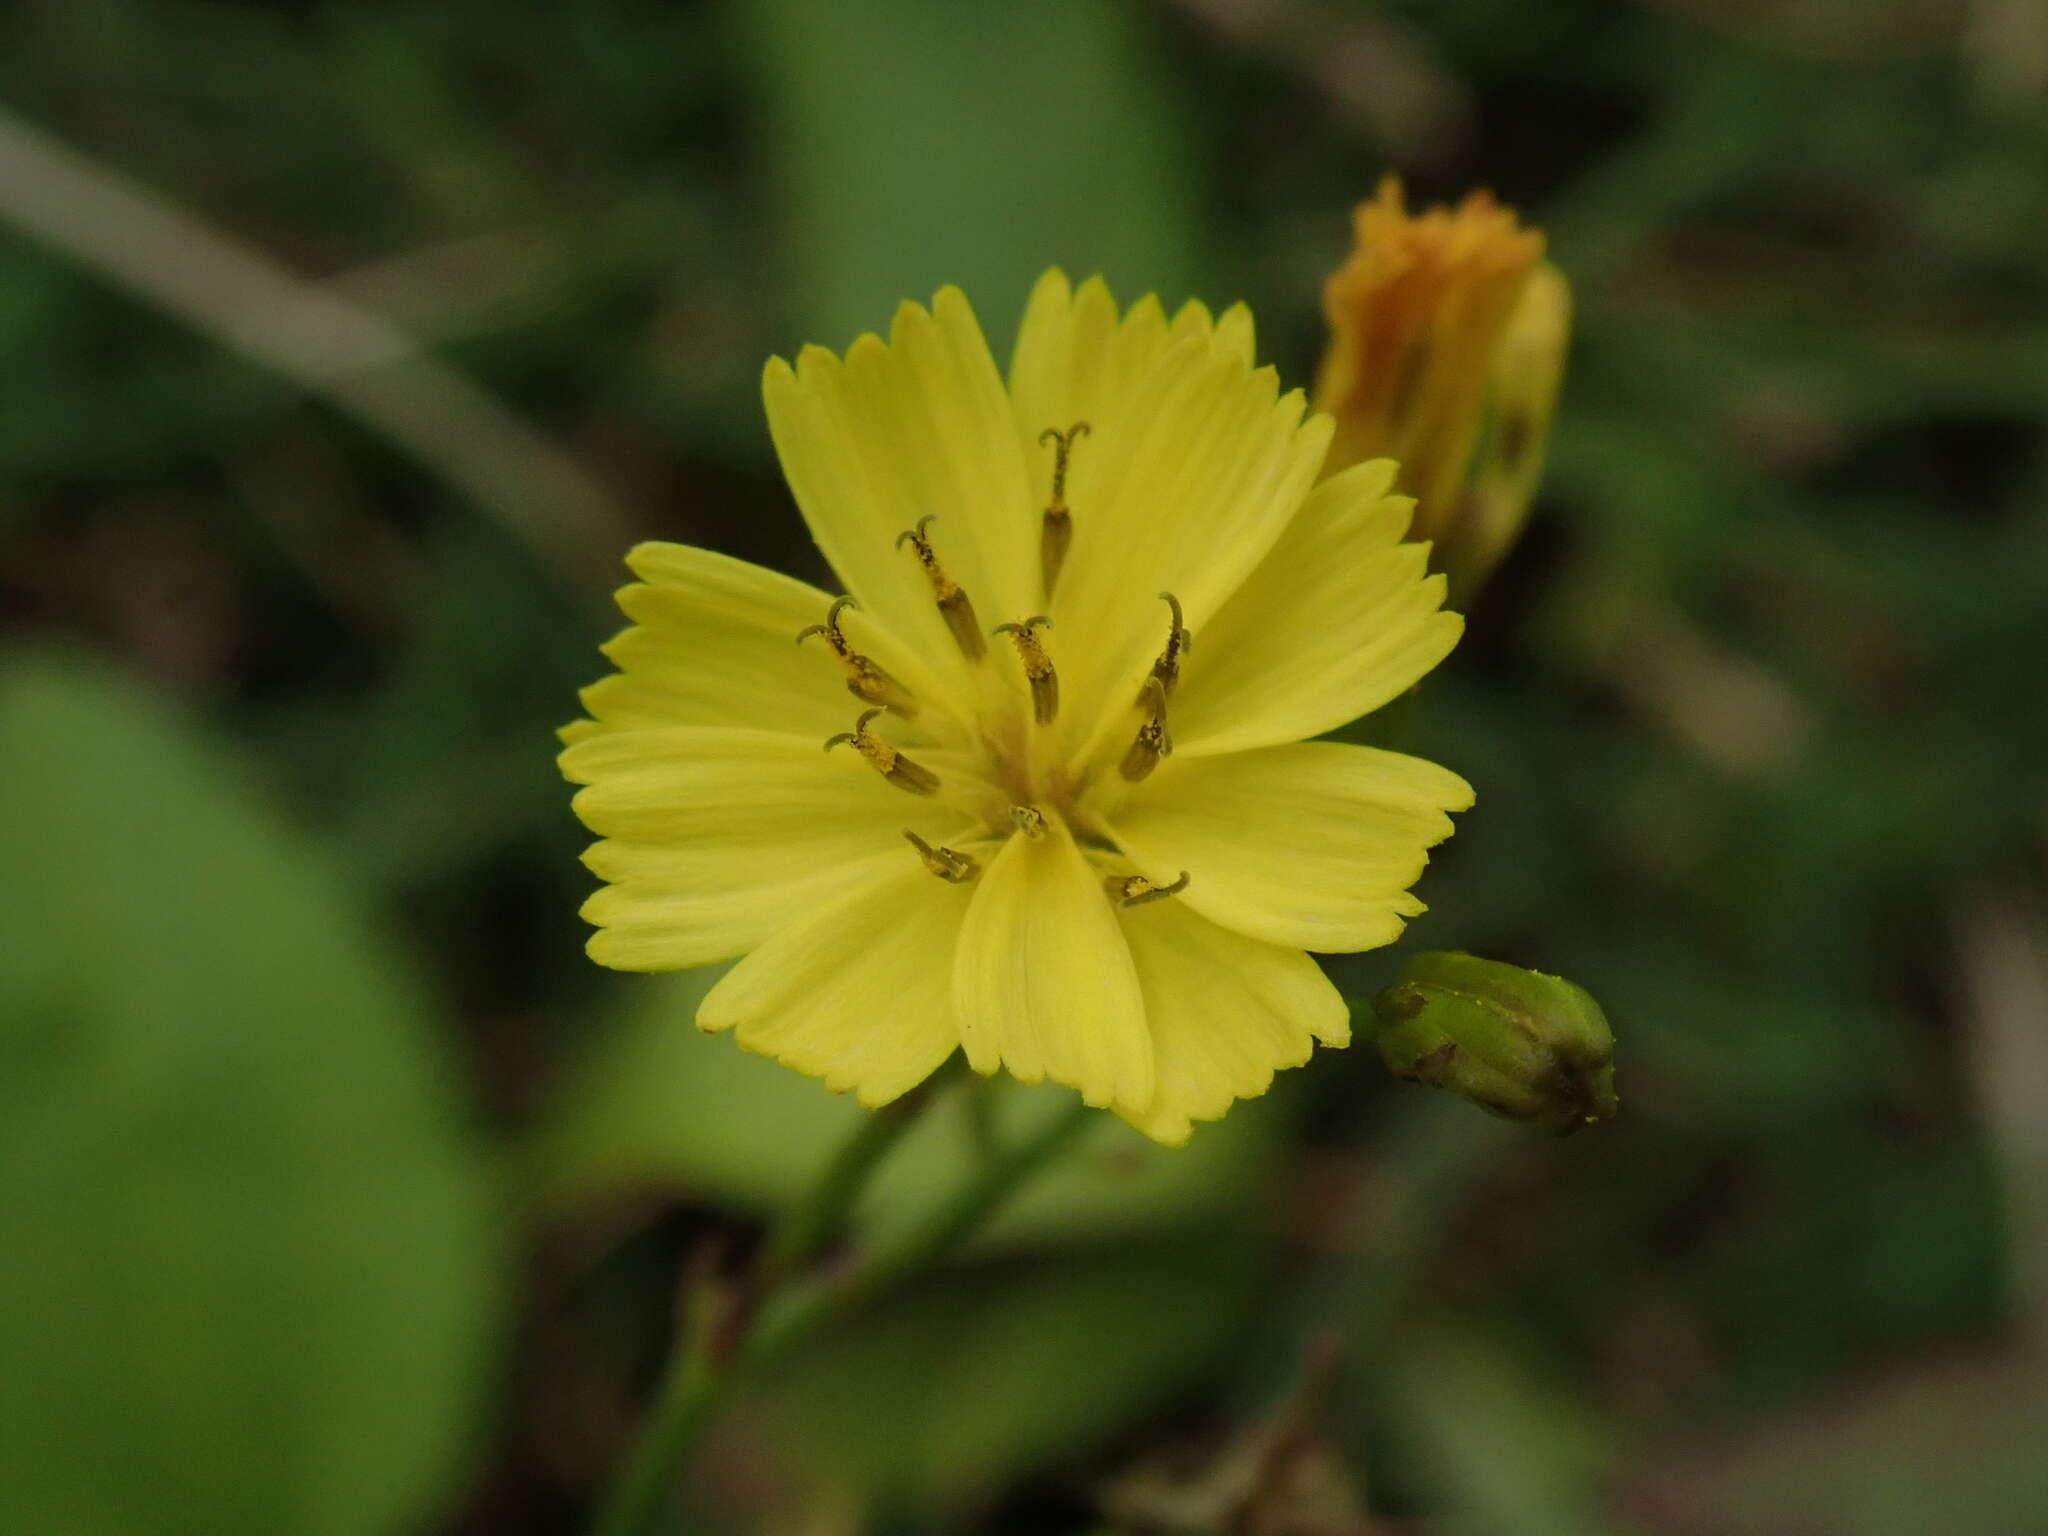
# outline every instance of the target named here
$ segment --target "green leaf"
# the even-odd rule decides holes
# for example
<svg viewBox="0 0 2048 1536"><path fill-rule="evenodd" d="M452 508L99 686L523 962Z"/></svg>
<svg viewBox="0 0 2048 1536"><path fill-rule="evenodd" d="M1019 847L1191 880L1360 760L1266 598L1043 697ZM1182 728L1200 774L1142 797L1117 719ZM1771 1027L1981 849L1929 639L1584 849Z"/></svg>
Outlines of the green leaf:
<svg viewBox="0 0 2048 1536"><path fill-rule="evenodd" d="M158 709L80 664L20 659L0 671L0 860L16 893L0 941L0 1299L0 1530L41 1532L350 1533L413 1527L442 1496L468 1430L493 1307L491 1211L478 1150L464 1133L423 1001L336 893L316 857Z"/></svg>
<svg viewBox="0 0 2048 1536"><path fill-rule="evenodd" d="M1145 47L1134 11L1090 0L1021 6L958 5L946 0L884 0L855 6L822 0L751 0L749 33L767 118L768 169L779 204L779 240L796 343L813 341L839 348L863 331L884 328L898 302L958 282L980 309L998 348L1031 283L1047 266L1062 264L1076 278L1101 270L1126 300L1155 289L1174 303L1200 269L1194 167L1162 60Z"/></svg>
<svg viewBox="0 0 2048 1536"><path fill-rule="evenodd" d="M557 1210L624 1187L666 1183L767 1212L789 1205L806 1191L867 1110L786 1067L694 1028L696 1006L722 970L709 968L672 977L631 979L629 1014L569 1078L555 1114L535 1142L528 1171L534 1196L544 1207ZM997 1218L990 1231L998 1243L1176 1228L1248 1197L1274 1143L1277 1108L1270 1097L1236 1106L1220 1124L1198 1126L1186 1148L1160 1148L1105 1111L1074 1152L1036 1179ZM871 1232L890 1229L934 1203L968 1174L980 1154L968 1113L969 1095L955 1091L924 1116L881 1168L860 1214ZM1027 1087L1001 1079L969 1086L992 1094L995 1129L1006 1142L1065 1109L1073 1093L1051 1084Z"/></svg>

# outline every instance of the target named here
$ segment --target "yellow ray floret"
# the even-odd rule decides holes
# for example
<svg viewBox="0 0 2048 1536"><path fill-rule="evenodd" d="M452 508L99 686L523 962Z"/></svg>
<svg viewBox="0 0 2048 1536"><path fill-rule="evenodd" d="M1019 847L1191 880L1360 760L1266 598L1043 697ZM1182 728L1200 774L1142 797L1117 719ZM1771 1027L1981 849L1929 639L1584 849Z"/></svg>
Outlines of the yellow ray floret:
<svg viewBox="0 0 2048 1536"><path fill-rule="evenodd" d="M619 602L633 624L605 648L618 671L589 688L562 757L603 886L586 905L593 958L621 969L663 970L745 956L701 1005L698 1022L877 1106L914 1087L957 1049L977 1071L1059 1082L1169 1144L1348 1033L1346 1006L1307 953L1387 944L1422 906L1409 891L1472 792L1454 773L1400 754L1306 740L1388 702L1445 657L1461 631L1419 546L1403 542L1411 508L1384 461L1318 480L1331 428L1253 359L1250 315L1143 302L1121 313L1099 279L1074 287L1055 271L1032 293L1006 385L964 296L950 288L837 356L816 347L769 365L763 383L771 430L796 502L846 590L829 593L700 549L643 544Z"/></svg>

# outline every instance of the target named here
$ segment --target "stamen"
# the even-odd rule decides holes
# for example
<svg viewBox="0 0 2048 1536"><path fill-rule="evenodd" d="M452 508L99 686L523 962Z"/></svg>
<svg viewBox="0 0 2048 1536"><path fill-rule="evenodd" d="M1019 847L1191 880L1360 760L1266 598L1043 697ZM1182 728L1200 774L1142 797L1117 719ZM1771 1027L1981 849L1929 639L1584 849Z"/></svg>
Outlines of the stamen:
<svg viewBox="0 0 2048 1536"><path fill-rule="evenodd" d="M1013 638L1030 688L1035 721L1041 725L1050 724L1058 714L1059 688L1057 674L1036 632L1036 626L1052 627L1052 621L1047 615L1035 615L1020 623L1005 623L997 626L992 633L1009 633Z"/></svg>
<svg viewBox="0 0 2048 1536"><path fill-rule="evenodd" d="M970 600L964 590L948 576L938 559L925 530L936 515L927 515L919 519L914 529L899 534L895 545L900 549L908 541L925 572L941 615L964 655L971 661L979 662L985 654L985 644Z"/></svg>
<svg viewBox="0 0 2048 1536"><path fill-rule="evenodd" d="M1149 711L1149 717L1139 728L1120 765L1120 773L1127 781L1138 782L1149 776L1161 759L1172 753L1172 742L1166 719L1166 688L1156 673L1147 677L1139 706Z"/></svg>
<svg viewBox="0 0 2048 1536"><path fill-rule="evenodd" d="M979 872L978 860L944 846L932 846L913 831L905 828L902 835L916 848L926 867L932 874L949 883L964 883L974 878Z"/></svg>
<svg viewBox="0 0 2048 1536"><path fill-rule="evenodd" d="M1047 824L1043 813L1033 806L1023 805L1011 805L1009 812L1011 821L1017 831L1031 841L1041 840L1046 834Z"/></svg>
<svg viewBox="0 0 2048 1536"><path fill-rule="evenodd" d="M1192 633L1185 627L1181 603L1171 592L1161 592L1158 596L1170 606L1171 622L1166 645L1153 664L1149 678L1158 680L1164 693L1170 696L1178 682L1181 658L1192 650ZM1147 707L1147 689L1141 689L1138 703L1140 708Z"/></svg>
<svg viewBox="0 0 2048 1536"><path fill-rule="evenodd" d="M858 605L850 595L842 595L831 602L825 622L808 626L798 632L795 638L799 646L812 635L822 635L836 656L845 661L854 654L839 624L839 616L847 609L858 609Z"/></svg>
<svg viewBox="0 0 2048 1536"><path fill-rule="evenodd" d="M849 743L889 782L911 793L928 796L937 792L940 782L936 775L889 745L868 734L867 727L874 718L886 711L879 707L863 712L853 731L836 734L825 742L825 750L829 751L842 743Z"/></svg>
<svg viewBox="0 0 2048 1536"><path fill-rule="evenodd" d="M1190 885L1190 875L1184 869L1175 881L1167 885L1157 885L1141 875L1107 876L1104 882L1105 890L1121 907L1130 908L1179 894Z"/></svg>
<svg viewBox="0 0 2048 1536"><path fill-rule="evenodd" d="M1063 432L1056 428L1047 428L1038 439L1041 446L1050 441L1055 444L1055 460L1050 501L1043 515L1041 537L1041 557L1044 591L1049 601L1064 563L1072 539L1072 520L1065 502L1065 482L1070 454L1075 440L1092 432L1088 422L1078 420Z"/></svg>
<svg viewBox="0 0 2048 1536"><path fill-rule="evenodd" d="M905 687L871 659L853 649L840 626L839 617L844 610L859 607L850 596L840 596L831 603L825 623L807 626L795 636L799 645L812 635L822 635L834 656L846 671L848 690L866 703L889 709L906 719L914 719L919 710L916 701Z"/></svg>

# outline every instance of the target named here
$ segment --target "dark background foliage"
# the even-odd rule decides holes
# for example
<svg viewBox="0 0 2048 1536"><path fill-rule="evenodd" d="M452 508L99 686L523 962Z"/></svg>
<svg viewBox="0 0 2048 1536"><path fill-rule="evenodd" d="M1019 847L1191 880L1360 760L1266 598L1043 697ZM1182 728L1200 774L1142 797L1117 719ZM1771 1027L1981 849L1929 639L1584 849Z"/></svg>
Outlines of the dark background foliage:
<svg viewBox="0 0 2048 1536"><path fill-rule="evenodd" d="M1252 301L1264 356L1305 382L1320 347L1318 282L1344 250L1347 209L1391 166L1426 200L1485 183L1544 226L1578 297L1576 342L1539 515L1412 723L1418 747L1471 777L1481 799L1425 880L1415 944L1469 947L1578 978L1606 1002L1622 1042L1622 1121L1552 1144L1385 1079L1368 1052L1326 1056L1176 1155L1105 1133L965 1259L758 1391L693 1470L678 1518L701 1530L1357 1530L1576 1532L2022 1532L2048 1523L2048 897L2043 890L2048 619L2048 18L2029 0L1517 0L948 3L16 0L0 30L0 868L0 1527L31 1532L571 1530L636 1419L686 1262L736 1258L843 1132L851 1107L688 1026L697 979L614 978L582 959L580 847L550 737L596 671L619 554L634 536L676 537L816 574L760 423L760 362L813 339L837 347L946 280L966 285L1001 351L1038 270L1104 271L1121 294ZM943 1115L906 1148L860 1220L878 1231L946 1185L966 1132ZM1392 975L1384 953L1341 968L1361 992Z"/></svg>

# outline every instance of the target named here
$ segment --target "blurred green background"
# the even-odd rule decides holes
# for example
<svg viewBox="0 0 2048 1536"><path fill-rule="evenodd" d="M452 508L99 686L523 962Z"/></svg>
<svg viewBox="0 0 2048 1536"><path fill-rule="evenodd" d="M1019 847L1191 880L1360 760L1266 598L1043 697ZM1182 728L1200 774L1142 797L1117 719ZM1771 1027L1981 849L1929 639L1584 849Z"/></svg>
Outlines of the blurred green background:
<svg viewBox="0 0 2048 1536"><path fill-rule="evenodd" d="M669 536L821 576L773 462L756 395L764 357L884 325L897 299L963 283L1003 353L1030 278L1054 262L1137 294L1253 303L1263 357L1305 383L1320 350L1319 281L1345 250L1348 209L1391 167L1427 202L1487 184L1546 228L1579 302L1576 342L1538 518L1429 690L1419 747L1470 777L1481 799L1424 880L1418 947L1467 947L1575 977L1605 1001L1621 1040L1622 1120L1555 1144L1386 1079L1368 1051L1326 1056L1175 1153L1108 1127L970 1254L758 1390L689 1471L679 1531L2021 1533L2048 1529L2048 687L2048 15L2035 0L1510 0L960 3L15 0L0 31L0 1179L0 1530L28 1533L572 1531L638 1422L686 1263L737 1258L845 1131L853 1106L688 1024L703 978L613 977L582 958L584 874L550 735L594 676L625 544ZM860 1216L878 1231L947 1186L969 1133L944 1114L921 1126ZM1385 952L1341 968L1358 991L1392 977Z"/></svg>

